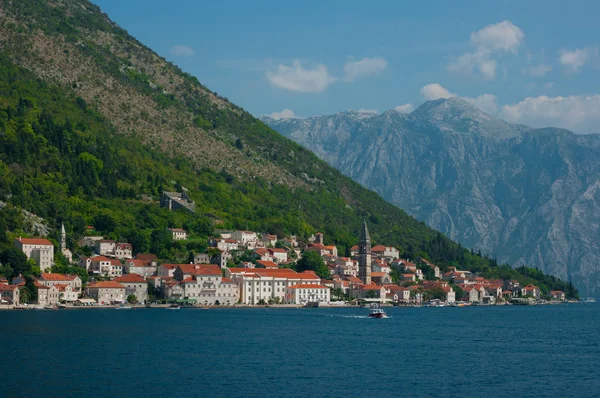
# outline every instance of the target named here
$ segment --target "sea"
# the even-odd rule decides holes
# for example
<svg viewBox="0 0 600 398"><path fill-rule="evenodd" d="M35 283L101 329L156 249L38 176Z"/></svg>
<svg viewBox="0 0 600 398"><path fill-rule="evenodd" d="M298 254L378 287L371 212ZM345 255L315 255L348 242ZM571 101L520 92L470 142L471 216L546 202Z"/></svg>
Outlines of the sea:
<svg viewBox="0 0 600 398"><path fill-rule="evenodd" d="M181 309L145 308L123 311L112 309L81 309L50 311L0 311L0 397L367 397L600 397L600 303L539 306L412 308L388 308L388 319L369 319L365 308L321 308Z"/></svg>

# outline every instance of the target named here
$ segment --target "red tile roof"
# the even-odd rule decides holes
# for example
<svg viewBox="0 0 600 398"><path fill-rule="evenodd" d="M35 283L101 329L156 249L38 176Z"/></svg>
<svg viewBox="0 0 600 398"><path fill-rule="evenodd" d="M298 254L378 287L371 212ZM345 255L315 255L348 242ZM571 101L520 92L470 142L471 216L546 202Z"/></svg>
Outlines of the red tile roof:
<svg viewBox="0 0 600 398"><path fill-rule="evenodd" d="M15 285L12 285L0 284L0 290L5 291L10 291L8 290L15 291L13 290L18 289L19 286Z"/></svg>
<svg viewBox="0 0 600 398"><path fill-rule="evenodd" d="M42 238L18 238L20 239L16 239L23 244L34 245L48 245L52 246L53 245L49 240Z"/></svg>
<svg viewBox="0 0 600 398"><path fill-rule="evenodd" d="M65 275L57 273L42 273L41 276L44 280L49 281L71 281L75 279L77 275Z"/></svg>
<svg viewBox="0 0 600 398"><path fill-rule="evenodd" d="M108 288L112 288L125 289L125 287L119 283L115 281L101 281L89 286L89 288L101 288L105 289Z"/></svg>
<svg viewBox="0 0 600 398"><path fill-rule="evenodd" d="M177 267L179 267L184 275L190 274L193 275L208 275L221 276L222 274L221 268L217 265L213 264L181 264Z"/></svg>
<svg viewBox="0 0 600 398"><path fill-rule="evenodd" d="M266 268L278 268L278 265L275 263L271 261L257 260L256 263L265 267Z"/></svg>
<svg viewBox="0 0 600 398"><path fill-rule="evenodd" d="M139 253L134 257L137 259L142 260L157 261L158 259L156 255L154 254L143 253Z"/></svg>
<svg viewBox="0 0 600 398"><path fill-rule="evenodd" d="M120 277L114 279L114 281L121 283L142 283L146 281L145 278L137 274L127 274Z"/></svg>

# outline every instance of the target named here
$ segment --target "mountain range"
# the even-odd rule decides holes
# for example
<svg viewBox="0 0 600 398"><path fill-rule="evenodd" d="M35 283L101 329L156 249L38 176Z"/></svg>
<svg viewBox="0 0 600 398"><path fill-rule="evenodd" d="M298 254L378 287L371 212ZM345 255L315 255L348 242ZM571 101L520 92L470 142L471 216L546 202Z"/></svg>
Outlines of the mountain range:
<svg viewBox="0 0 600 398"><path fill-rule="evenodd" d="M564 129L552 128L537 129L505 122L482 111L463 99L455 97L426 102L409 114L391 110L379 114L351 111L302 119L274 119L264 116L263 121L279 132L311 150L334 167L436 229L466 246L496 258L500 262L514 265L527 264L565 279L571 277L578 286L589 288L590 295L599 286L600 252L600 135L578 135Z"/></svg>

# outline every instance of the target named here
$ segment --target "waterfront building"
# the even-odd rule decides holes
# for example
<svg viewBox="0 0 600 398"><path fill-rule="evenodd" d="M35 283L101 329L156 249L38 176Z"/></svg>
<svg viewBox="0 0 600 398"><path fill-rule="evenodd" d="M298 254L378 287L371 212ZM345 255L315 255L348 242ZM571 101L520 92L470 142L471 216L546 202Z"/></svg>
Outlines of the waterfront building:
<svg viewBox="0 0 600 398"><path fill-rule="evenodd" d="M285 293L284 304L290 304L303 305L309 302L313 303L326 304L330 303L330 288L319 284L298 284L287 287Z"/></svg>
<svg viewBox="0 0 600 398"><path fill-rule="evenodd" d="M115 281L102 281L94 284L89 285L87 288L87 295L95 299L97 303L104 305L116 303L121 303L125 301L126 297L125 293L126 289L123 285Z"/></svg>
<svg viewBox="0 0 600 398"><path fill-rule="evenodd" d="M133 273L131 274L127 274L120 277L114 279L114 281L119 283L125 287L125 297L128 297L130 295L135 295L137 302L144 303L148 300L148 284L145 279L145 278L137 274Z"/></svg>
<svg viewBox="0 0 600 398"><path fill-rule="evenodd" d="M259 268L227 268L225 272L227 277L231 278L239 287L240 295L240 302L244 304L255 305L260 302L267 303L271 301L285 302L285 296L287 287L299 284L310 284L319 285L321 280L313 271L306 271L298 273L290 269L282 268L273 269Z"/></svg>
<svg viewBox="0 0 600 398"><path fill-rule="evenodd" d="M0 304L19 305L20 303L20 291L19 286L16 285L0 284Z"/></svg>

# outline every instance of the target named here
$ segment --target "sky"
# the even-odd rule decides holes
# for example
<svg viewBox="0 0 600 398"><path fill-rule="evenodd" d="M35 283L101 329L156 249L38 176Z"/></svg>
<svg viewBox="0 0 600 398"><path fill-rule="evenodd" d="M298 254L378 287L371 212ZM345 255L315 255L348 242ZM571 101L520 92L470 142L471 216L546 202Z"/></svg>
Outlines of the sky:
<svg viewBox="0 0 600 398"><path fill-rule="evenodd" d="M144 44L197 78L206 86L257 116L290 117L307 117L351 110L382 112L388 109L409 112L427 100L460 96L486 111L505 120L537 127L563 127L579 133L600 133L600 2L596 1L410 1L267 1L117 0L94 0L108 16Z"/></svg>

